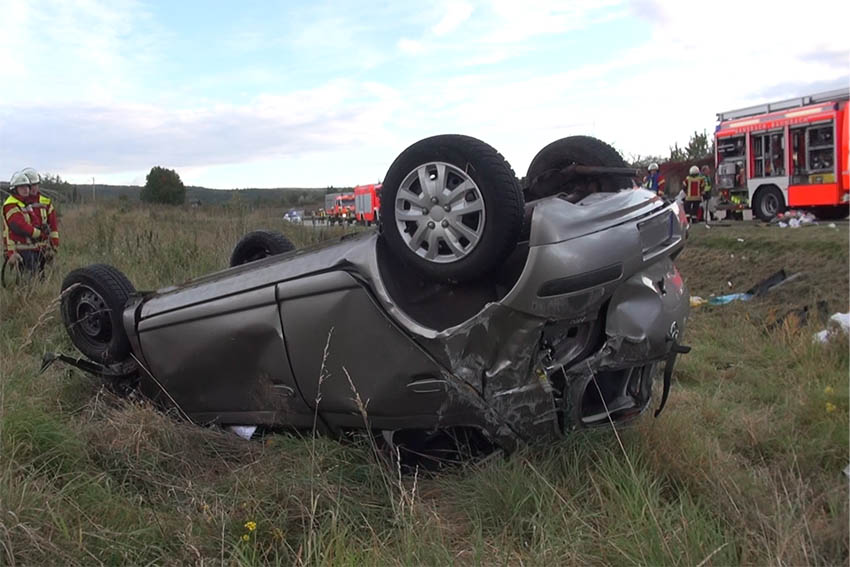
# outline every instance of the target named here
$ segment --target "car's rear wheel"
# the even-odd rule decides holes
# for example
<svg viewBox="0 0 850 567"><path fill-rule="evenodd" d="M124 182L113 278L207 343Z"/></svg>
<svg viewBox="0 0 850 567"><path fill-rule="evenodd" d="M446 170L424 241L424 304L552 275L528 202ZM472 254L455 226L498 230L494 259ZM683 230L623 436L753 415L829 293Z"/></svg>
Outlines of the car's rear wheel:
<svg viewBox="0 0 850 567"><path fill-rule="evenodd" d="M245 235L237 244L232 253L229 266L233 267L262 259L267 257L289 252L295 250L295 245L285 236L277 232L265 230L258 230Z"/></svg>
<svg viewBox="0 0 850 567"><path fill-rule="evenodd" d="M466 281L481 277L497 267L516 245L523 218L523 197L514 173L507 161L492 147L477 139L458 135L441 135L419 141L402 152L389 168L383 184L380 217L382 235L393 254L427 278L438 281Z"/></svg>
<svg viewBox="0 0 850 567"><path fill-rule="evenodd" d="M570 201L575 202L590 193L602 191L609 192L632 186L632 179L627 176L575 176L565 177L560 171L571 165L578 165L612 167L629 167L616 149L597 138L586 136L570 136L552 142L539 151L530 164L525 180L525 199L529 201L561 193L566 193Z"/></svg>
<svg viewBox="0 0 850 567"><path fill-rule="evenodd" d="M88 358L106 364L114 364L126 360L130 353L130 344L122 323L123 311L130 296L135 292L135 288L122 272L109 265L97 264L74 270L67 275L62 283L61 312L65 328L73 344Z"/></svg>

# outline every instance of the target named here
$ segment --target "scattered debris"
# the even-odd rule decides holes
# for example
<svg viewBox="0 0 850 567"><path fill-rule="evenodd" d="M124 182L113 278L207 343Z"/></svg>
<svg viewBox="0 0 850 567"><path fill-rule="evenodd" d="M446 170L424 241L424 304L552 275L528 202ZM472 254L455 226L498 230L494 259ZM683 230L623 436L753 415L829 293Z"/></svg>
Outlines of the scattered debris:
<svg viewBox="0 0 850 567"><path fill-rule="evenodd" d="M246 440L250 440L258 427L255 425L231 425L226 428L241 438Z"/></svg>
<svg viewBox="0 0 850 567"><path fill-rule="evenodd" d="M753 296L745 293L734 293L725 295L713 297L708 303L711 305L724 305L732 302L738 300L745 301L749 301Z"/></svg>
<svg viewBox="0 0 850 567"><path fill-rule="evenodd" d="M724 305L738 300L743 301L748 301L753 298L764 294L768 291L789 280L798 279L803 273L795 274L789 278L784 269L782 269L761 281L745 292L741 293L736 293L713 297L708 303L712 305ZM727 284L731 289L732 285L731 281L727 281Z"/></svg>
<svg viewBox="0 0 850 567"><path fill-rule="evenodd" d="M837 227L838 226L834 223L829 223L827 226L830 228L836 229Z"/></svg>
<svg viewBox="0 0 850 567"><path fill-rule="evenodd" d="M737 238L738 243L739 242L743 242L742 243L746 241L742 238Z"/></svg>
<svg viewBox="0 0 850 567"><path fill-rule="evenodd" d="M818 223L814 213L796 210L790 210L783 213L778 213L774 218L770 220L770 224L775 224L782 228L788 227L797 228L804 225L813 225Z"/></svg>
<svg viewBox="0 0 850 567"><path fill-rule="evenodd" d="M703 298L699 296L690 296L690 306L693 307L697 307L706 303L708 303L708 301Z"/></svg>
<svg viewBox="0 0 850 567"><path fill-rule="evenodd" d="M850 334L850 313L835 313L830 317L827 325L827 329L818 332L813 335L813 341L819 343L826 343L833 337L837 336L839 333Z"/></svg>

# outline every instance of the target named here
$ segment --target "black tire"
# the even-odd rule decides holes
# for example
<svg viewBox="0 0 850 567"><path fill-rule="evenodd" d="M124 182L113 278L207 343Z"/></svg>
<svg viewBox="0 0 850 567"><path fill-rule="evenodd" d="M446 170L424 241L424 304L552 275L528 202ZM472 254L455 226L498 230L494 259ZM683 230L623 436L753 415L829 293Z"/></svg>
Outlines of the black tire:
<svg viewBox="0 0 850 567"><path fill-rule="evenodd" d="M632 186L632 180L629 176L581 177L573 177L567 180L557 172L570 165L580 165L614 167L629 167L616 149L599 139L588 136L570 136L552 142L539 151L530 164L525 180L525 199L529 201L561 193L566 193L570 201L575 202L590 193L599 191L612 192Z"/></svg>
<svg viewBox="0 0 850 567"><path fill-rule="evenodd" d="M390 166L383 183L379 219L381 234L393 255L429 280L448 282L461 282L483 277L499 265L516 246L522 224L524 204L521 189L509 164L493 147L472 137L457 135L440 135L421 140L404 150ZM476 233L472 242L455 229L446 229L449 215L441 222L443 229L435 228L434 222L425 222L434 238L427 243L428 252L422 255L407 244L413 241L413 232L422 222L397 221L397 215L420 210L409 201L397 201L400 188L406 180L410 183L411 195L424 199L419 181L410 181L419 169L435 167L437 163L447 164L445 179L446 189L439 194L457 200L456 204L430 205L428 219L437 208L448 210L464 201L462 208L480 208L480 212L465 213L452 217L453 226L463 225ZM463 177L475 185L461 194L451 194L457 185L450 185ZM444 235L451 233L457 252L444 255L449 246L446 236L437 236L439 230ZM428 259L433 241L435 254L441 254L440 258ZM480 198L481 202L474 207L467 204Z"/></svg>
<svg viewBox="0 0 850 567"><path fill-rule="evenodd" d="M230 260L230 266L232 267L241 265L268 257L289 252L295 250L295 245L285 236L277 232L264 230L257 230L246 235L238 242L233 251Z"/></svg>
<svg viewBox="0 0 850 567"><path fill-rule="evenodd" d="M823 206L813 207L812 210L813 214L820 220L842 220L846 218L850 215L850 207L847 205L837 205L835 206Z"/></svg>
<svg viewBox="0 0 850 567"><path fill-rule="evenodd" d="M129 298L135 292L135 288L122 272L109 265L95 264L72 271L65 278L62 284L62 295L60 309L66 331L74 345L88 358L106 364L115 364L125 361L129 356L131 350L129 340L123 327L123 312Z"/></svg>
<svg viewBox="0 0 850 567"><path fill-rule="evenodd" d="M759 219L766 222L775 217L779 213L786 211L786 206L784 198L778 187L770 185L759 188L754 197L753 204L753 212Z"/></svg>

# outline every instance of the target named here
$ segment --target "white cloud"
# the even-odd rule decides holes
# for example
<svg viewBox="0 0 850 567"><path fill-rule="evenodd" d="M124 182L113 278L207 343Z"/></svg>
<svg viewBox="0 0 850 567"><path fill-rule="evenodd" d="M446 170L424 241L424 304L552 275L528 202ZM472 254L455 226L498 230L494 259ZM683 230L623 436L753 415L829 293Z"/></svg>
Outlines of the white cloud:
<svg viewBox="0 0 850 567"><path fill-rule="evenodd" d="M432 28L432 32L438 36L443 36L456 30L462 24L469 19L474 11L474 7L469 3L461 1L449 1L445 7L445 13L440 21Z"/></svg>
<svg viewBox="0 0 850 567"><path fill-rule="evenodd" d="M83 0L72 3L54 0L39 3L0 0L0 12L3 18L3 32L0 36L0 68L3 72L3 81L14 80L15 87L0 89L0 102L23 100L37 102L74 97L89 100L108 100L139 91L141 78L156 58L157 45L162 43L162 34L153 23L150 14L139 4L131 0L108 2L100 0Z"/></svg>

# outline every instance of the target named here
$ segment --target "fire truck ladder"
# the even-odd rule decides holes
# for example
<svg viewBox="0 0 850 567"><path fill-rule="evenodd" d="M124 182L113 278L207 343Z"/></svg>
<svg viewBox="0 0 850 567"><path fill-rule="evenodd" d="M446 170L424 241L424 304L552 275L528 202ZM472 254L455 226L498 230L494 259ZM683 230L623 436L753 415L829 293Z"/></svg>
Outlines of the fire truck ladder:
<svg viewBox="0 0 850 567"><path fill-rule="evenodd" d="M795 108L825 102L834 102L850 99L850 88L843 88L818 93L806 96L800 97L723 112L717 114L718 121L720 122Z"/></svg>

